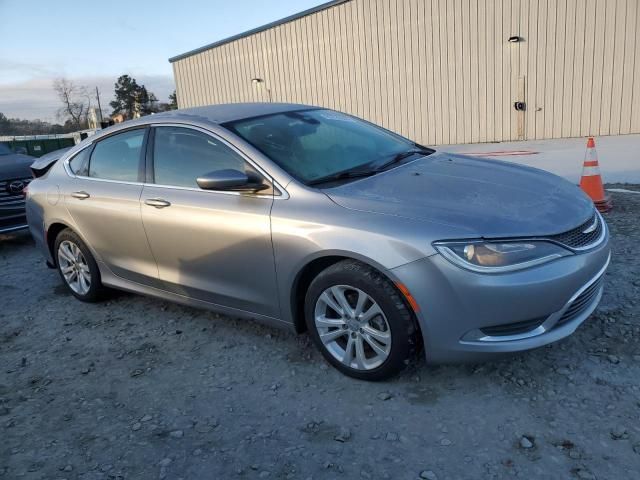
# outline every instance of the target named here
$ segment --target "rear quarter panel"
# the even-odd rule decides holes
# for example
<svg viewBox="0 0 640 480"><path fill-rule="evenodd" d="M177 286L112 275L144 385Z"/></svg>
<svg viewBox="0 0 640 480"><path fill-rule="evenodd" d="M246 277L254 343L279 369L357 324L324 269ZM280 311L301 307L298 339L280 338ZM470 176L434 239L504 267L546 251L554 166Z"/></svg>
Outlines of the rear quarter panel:
<svg viewBox="0 0 640 480"><path fill-rule="evenodd" d="M30 231L39 249L47 261L53 261L47 241L47 232L53 224L61 224L73 229L82 237L82 232L78 232L73 220L66 208L64 201L65 192L70 188L72 179L66 174L62 165L62 160L59 160L45 175L32 181L29 186L26 202L26 212Z"/></svg>

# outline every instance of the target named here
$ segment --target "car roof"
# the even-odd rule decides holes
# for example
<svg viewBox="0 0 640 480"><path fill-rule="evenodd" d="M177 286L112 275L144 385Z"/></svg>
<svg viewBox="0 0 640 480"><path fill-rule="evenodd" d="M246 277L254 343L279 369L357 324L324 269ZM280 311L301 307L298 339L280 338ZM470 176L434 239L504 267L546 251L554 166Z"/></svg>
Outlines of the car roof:
<svg viewBox="0 0 640 480"><path fill-rule="evenodd" d="M195 107L164 112L153 115L152 120L154 123L160 121L169 121L173 119L186 119L188 118L202 120L214 123L219 124L267 115L301 110L318 109L318 107L301 104L285 103L234 103ZM147 116L147 121L151 118Z"/></svg>

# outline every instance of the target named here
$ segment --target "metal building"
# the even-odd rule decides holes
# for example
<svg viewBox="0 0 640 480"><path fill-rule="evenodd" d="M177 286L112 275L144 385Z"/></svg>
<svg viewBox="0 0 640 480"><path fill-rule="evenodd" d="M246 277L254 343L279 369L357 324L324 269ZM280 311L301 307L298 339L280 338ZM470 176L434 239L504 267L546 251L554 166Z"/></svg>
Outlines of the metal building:
<svg viewBox="0 0 640 480"><path fill-rule="evenodd" d="M425 144L441 144L640 133L640 0L338 0L172 58L180 108L216 103L274 100L325 106L358 115Z"/></svg>

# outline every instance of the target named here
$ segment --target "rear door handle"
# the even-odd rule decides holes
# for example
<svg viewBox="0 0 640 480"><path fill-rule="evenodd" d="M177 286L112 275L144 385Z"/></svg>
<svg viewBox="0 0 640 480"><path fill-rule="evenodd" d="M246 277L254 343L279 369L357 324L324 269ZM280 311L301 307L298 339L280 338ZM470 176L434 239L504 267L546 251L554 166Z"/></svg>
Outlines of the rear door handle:
<svg viewBox="0 0 640 480"><path fill-rule="evenodd" d="M73 197L82 200L86 199L90 197L90 194L84 191L75 191L77 192L72 192L71 195Z"/></svg>
<svg viewBox="0 0 640 480"><path fill-rule="evenodd" d="M153 199L146 199L144 203L147 205L152 206L156 208L164 208L170 206L171 204L170 202L165 200L156 198L151 198Z"/></svg>

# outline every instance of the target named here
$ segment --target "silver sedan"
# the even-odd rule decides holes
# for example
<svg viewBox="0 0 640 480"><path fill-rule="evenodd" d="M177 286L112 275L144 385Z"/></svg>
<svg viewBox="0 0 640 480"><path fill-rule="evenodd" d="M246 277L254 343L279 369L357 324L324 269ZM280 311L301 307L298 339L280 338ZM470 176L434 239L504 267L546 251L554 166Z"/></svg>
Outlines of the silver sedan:
<svg viewBox="0 0 640 480"><path fill-rule="evenodd" d="M432 362L472 360L539 347L570 335L595 309L601 297L603 278L610 256L607 226L588 198L574 185L547 172L511 164L438 152L353 116L322 108L288 104L233 104L187 109L150 116L106 129L45 165L39 165L26 195L29 227L49 266L57 269L72 294L83 302L99 300L108 286L308 332L328 362L347 375L368 380L383 379L397 372L420 351Z"/></svg>

